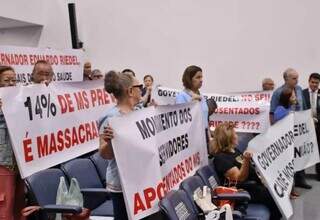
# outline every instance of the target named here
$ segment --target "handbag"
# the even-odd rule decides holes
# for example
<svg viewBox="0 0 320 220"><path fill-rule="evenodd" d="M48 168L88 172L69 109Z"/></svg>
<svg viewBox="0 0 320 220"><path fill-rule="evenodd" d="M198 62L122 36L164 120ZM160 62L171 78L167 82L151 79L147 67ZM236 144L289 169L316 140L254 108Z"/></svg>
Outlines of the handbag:
<svg viewBox="0 0 320 220"><path fill-rule="evenodd" d="M217 206L214 205L211 200L212 196L211 197L211 192L209 188L210 187L204 186L202 190L199 188L194 192L193 197L194 200L196 204L200 207L204 214L210 213L209 212L217 209Z"/></svg>
<svg viewBox="0 0 320 220"><path fill-rule="evenodd" d="M232 210L229 204L226 204L219 208L212 203L212 197L210 188L207 186L203 186L203 189L199 188L194 192L193 196L194 202L198 205L205 215L205 220L219 220L222 213L225 213L225 220L233 220L232 211Z"/></svg>
<svg viewBox="0 0 320 220"><path fill-rule="evenodd" d="M238 191L238 189L234 187L217 186L214 190L213 189L215 195L221 194L224 193L232 194L233 193L237 193ZM232 209L234 208L235 202L230 200L215 200L215 204L219 207L221 208L222 207L227 204L229 204Z"/></svg>
<svg viewBox="0 0 320 220"><path fill-rule="evenodd" d="M216 210L212 211L206 215L205 220L220 220L220 218L224 212L224 220L233 220L233 215L232 210L229 204L225 204L219 209L221 210Z"/></svg>

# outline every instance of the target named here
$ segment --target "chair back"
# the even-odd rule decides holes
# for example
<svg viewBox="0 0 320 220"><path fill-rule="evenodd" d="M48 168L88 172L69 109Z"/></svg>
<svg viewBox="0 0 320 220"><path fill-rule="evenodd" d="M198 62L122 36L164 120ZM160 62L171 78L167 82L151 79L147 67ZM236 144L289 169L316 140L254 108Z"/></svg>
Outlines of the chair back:
<svg viewBox="0 0 320 220"><path fill-rule="evenodd" d="M87 158L76 158L61 165L62 170L68 178L70 181L72 177L73 178L75 178L79 181L80 188L103 188L103 185L101 181L98 173L95 166L91 160Z"/></svg>
<svg viewBox="0 0 320 220"><path fill-rule="evenodd" d="M182 181L180 185L180 189L186 192L186 194L188 198L192 204L194 209L199 211L200 213L200 210L196 205L193 198L194 193L199 190L202 190L203 186L205 186L204 182L203 182L199 176L191 176Z"/></svg>
<svg viewBox="0 0 320 220"><path fill-rule="evenodd" d="M172 190L159 202L159 206L161 210L161 212L165 215L166 219L175 220L185 219L186 220L198 220L198 212L188 198L186 193L182 190Z"/></svg>
<svg viewBox="0 0 320 220"><path fill-rule="evenodd" d="M95 166L97 170L102 183L105 188L106 185L106 172L108 165L108 160L105 159L101 157L99 152L97 152L90 156L90 160L92 161Z"/></svg>
<svg viewBox="0 0 320 220"><path fill-rule="evenodd" d="M61 168L67 177L69 181L69 183L72 178L76 178L79 184L80 188L80 189L89 188L104 188L96 168L91 160L87 158L76 158L61 165ZM104 194L97 194L93 197L94 196L88 196L84 195L84 207L88 208L92 210L96 208L106 201L108 199L106 195Z"/></svg>
<svg viewBox="0 0 320 220"><path fill-rule="evenodd" d="M208 165L202 167L196 171L196 175L200 177L201 179L205 184L206 185L212 189L220 185L219 180L215 171L212 166Z"/></svg>
<svg viewBox="0 0 320 220"><path fill-rule="evenodd" d="M33 174L25 179L26 186L28 190L28 196L30 205L37 205L42 206L52 204L56 204L56 199L57 191L60 181L60 177L65 177L64 173L60 169L54 168L50 168L52 169L47 169ZM53 217L40 211L35 214L36 219L43 220L51 219Z"/></svg>

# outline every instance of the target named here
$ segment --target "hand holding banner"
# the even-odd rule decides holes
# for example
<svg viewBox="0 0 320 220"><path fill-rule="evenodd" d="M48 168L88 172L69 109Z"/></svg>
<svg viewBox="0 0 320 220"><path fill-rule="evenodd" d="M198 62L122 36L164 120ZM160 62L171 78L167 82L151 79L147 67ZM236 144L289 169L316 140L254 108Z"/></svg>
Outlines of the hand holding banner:
<svg viewBox="0 0 320 220"><path fill-rule="evenodd" d="M114 105L114 99L104 90L102 81L90 81L92 82L67 83L51 84L48 86L41 84L35 85L0 88L0 95L3 103L2 107L10 135L13 148L20 172L21 176L24 178L36 172L53 166L94 150L99 146L98 139L99 135L97 125L97 119L102 116L105 109Z"/></svg>
<svg viewBox="0 0 320 220"><path fill-rule="evenodd" d="M228 122L233 123L237 132L241 132L260 133L265 131L269 126L269 113L271 93L270 91L260 91L258 92L250 92L232 93L226 94L206 93L202 94L207 98L211 98L216 101L218 107L213 114L209 117L209 124L210 128L214 128L219 124L223 122ZM159 105L175 104L175 96L181 91L179 90L162 87L156 87L152 92L152 99Z"/></svg>
<svg viewBox="0 0 320 220"><path fill-rule="evenodd" d="M151 107L136 111L122 117L114 117L110 119L110 125L114 131L114 138L112 142L113 149L118 167L128 213L130 219L140 219L154 213L159 210L158 205L159 200L171 189L178 189L179 183L189 176L193 175L197 169L208 163L207 149L206 145L205 132L201 111L201 107L199 103L189 103L180 105Z"/></svg>

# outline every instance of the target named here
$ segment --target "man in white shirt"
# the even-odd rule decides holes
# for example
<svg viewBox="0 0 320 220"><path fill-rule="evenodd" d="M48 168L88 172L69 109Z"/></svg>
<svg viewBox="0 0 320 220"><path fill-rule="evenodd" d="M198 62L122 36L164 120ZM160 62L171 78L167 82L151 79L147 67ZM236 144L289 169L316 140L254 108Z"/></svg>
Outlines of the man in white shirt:
<svg viewBox="0 0 320 220"><path fill-rule="evenodd" d="M320 93L319 88L320 78L320 74L318 73L311 73L309 77L309 88L304 89L303 91L303 95L304 99L307 109L311 109L312 111L312 116L314 120L315 124L316 131L318 143L319 143L320 139ZM320 181L320 164L319 162L316 166L317 180Z"/></svg>

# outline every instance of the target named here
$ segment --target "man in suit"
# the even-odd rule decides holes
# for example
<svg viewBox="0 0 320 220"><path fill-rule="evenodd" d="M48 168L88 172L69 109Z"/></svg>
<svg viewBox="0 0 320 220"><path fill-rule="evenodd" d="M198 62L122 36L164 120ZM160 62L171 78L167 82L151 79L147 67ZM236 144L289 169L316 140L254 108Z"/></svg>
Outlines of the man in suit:
<svg viewBox="0 0 320 220"><path fill-rule="evenodd" d="M320 78L320 74L318 73L312 73L309 77L309 88L304 89L303 91L303 95L304 99L307 109L311 109L312 111L312 116L314 120L317 138L318 144L319 146L320 136L320 92L319 88ZM320 181L320 163L318 163L317 165L316 163L316 168L317 180Z"/></svg>

